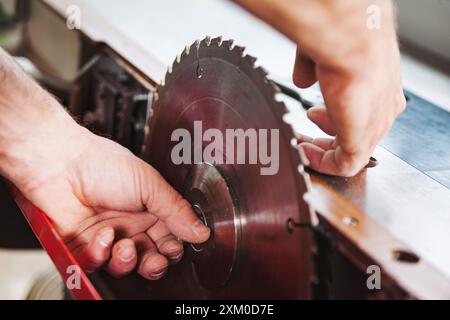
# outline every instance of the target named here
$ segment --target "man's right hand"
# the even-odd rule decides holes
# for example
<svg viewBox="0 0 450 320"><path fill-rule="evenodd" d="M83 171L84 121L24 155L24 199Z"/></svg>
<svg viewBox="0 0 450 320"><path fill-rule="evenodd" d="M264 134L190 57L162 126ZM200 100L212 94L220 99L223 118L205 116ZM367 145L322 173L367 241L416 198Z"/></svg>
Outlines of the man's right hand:
<svg viewBox="0 0 450 320"><path fill-rule="evenodd" d="M395 28L395 13L390 0L329 1L304 0L273 1L269 0L237 0L237 1L295 41L299 45L294 72L294 84L305 89L319 80L326 106L311 109L307 116L326 133L334 138L326 139L314 139L303 135L300 144L309 160L312 169L326 174L349 177L357 174L368 162L379 141L388 132L397 116L404 111L406 103L402 87L399 52ZM379 28L372 29L368 23L370 16L368 12L369 7L380 11Z"/></svg>

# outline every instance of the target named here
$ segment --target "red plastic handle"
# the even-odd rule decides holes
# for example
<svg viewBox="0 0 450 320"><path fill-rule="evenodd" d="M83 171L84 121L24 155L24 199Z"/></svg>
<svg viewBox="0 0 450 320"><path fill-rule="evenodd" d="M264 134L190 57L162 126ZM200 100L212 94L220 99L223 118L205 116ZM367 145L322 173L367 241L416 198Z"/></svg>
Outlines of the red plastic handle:
<svg viewBox="0 0 450 320"><path fill-rule="evenodd" d="M17 193L15 197L18 205L43 247L55 265L58 271L62 277L65 285L73 274L73 270L77 270L77 275L79 275L79 286L76 288L68 288L75 299L84 300L103 300L95 288L66 245L57 233L52 223L45 213L38 209L21 194Z"/></svg>

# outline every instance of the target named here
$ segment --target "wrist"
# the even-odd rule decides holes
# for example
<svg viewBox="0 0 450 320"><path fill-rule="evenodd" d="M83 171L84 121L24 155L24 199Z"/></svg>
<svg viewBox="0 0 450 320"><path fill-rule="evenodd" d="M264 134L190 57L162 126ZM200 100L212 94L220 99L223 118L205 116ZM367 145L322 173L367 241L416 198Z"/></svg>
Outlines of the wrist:
<svg viewBox="0 0 450 320"><path fill-rule="evenodd" d="M44 107L30 106L42 112L36 119L28 119L22 122L15 122L15 128L10 128L7 133L0 134L0 173L17 186L22 192L26 193L37 188L48 179L57 174L63 172L68 164L81 154L88 143L90 133L75 122L52 97L51 102Z"/></svg>

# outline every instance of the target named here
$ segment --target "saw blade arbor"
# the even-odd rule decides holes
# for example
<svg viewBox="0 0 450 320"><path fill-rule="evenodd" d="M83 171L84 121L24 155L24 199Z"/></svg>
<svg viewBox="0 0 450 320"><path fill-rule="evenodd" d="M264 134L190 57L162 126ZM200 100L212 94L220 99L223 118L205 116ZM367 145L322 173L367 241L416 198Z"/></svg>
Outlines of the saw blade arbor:
<svg viewBox="0 0 450 320"><path fill-rule="evenodd" d="M177 265L172 267L165 278L156 282L140 284L156 298L188 298L203 299L230 298L234 299L263 298L311 298L311 282L314 277L312 255L314 247L310 222L310 211L304 199L308 183L299 152L292 143L295 137L292 128L282 120L287 111L284 104L274 99L279 89L269 81L264 70L255 66L256 59L244 53L244 49L220 38L207 38L187 47L169 69L165 78L155 95L147 130L144 158L176 189L192 204L194 210L213 232L210 241L200 245L187 245L184 259Z"/></svg>

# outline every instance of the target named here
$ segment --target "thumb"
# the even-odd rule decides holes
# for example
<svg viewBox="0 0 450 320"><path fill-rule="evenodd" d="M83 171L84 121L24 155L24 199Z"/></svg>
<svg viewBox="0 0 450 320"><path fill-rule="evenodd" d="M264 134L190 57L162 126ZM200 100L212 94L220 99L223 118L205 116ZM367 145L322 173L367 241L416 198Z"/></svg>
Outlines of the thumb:
<svg viewBox="0 0 450 320"><path fill-rule="evenodd" d="M189 202L182 197L176 190L172 188L156 170L144 162L144 179L140 179L146 184L142 186L141 190L145 190L145 198L143 199L149 212L157 217L166 224L171 233L182 240L192 243L201 243L207 241L210 236L210 229L205 226L194 212Z"/></svg>
<svg viewBox="0 0 450 320"><path fill-rule="evenodd" d="M293 79L294 84L301 88L307 88L311 86L317 82L316 74L315 69L315 62L306 55L300 51L300 48L298 48L297 51L296 59L294 68Z"/></svg>
<svg viewBox="0 0 450 320"><path fill-rule="evenodd" d="M313 122L323 131L327 134L331 136L336 136L336 131L332 122L328 114L327 110L325 106L320 106L322 107L314 107L308 110L307 117Z"/></svg>

